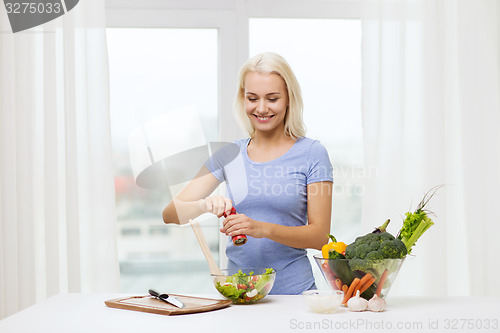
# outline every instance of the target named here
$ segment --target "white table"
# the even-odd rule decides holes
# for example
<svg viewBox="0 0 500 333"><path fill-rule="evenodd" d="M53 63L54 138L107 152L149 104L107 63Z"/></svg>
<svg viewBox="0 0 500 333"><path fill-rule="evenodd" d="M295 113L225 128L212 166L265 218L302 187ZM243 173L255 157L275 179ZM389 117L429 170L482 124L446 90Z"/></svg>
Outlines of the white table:
<svg viewBox="0 0 500 333"><path fill-rule="evenodd" d="M146 332L150 333L221 332L330 332L334 331L341 332L448 332L500 332L500 297L422 298L388 298L388 308L382 313L363 312L359 313L350 312L345 308L340 308L337 312L330 314L317 314L310 312L301 296L268 296L259 303L252 305L231 305L230 307L209 312L174 316L167 316L110 308L103 304L105 300L128 296L121 294L60 294L41 302L0 321L0 333L73 333ZM201 297L220 298L215 295L195 295Z"/></svg>

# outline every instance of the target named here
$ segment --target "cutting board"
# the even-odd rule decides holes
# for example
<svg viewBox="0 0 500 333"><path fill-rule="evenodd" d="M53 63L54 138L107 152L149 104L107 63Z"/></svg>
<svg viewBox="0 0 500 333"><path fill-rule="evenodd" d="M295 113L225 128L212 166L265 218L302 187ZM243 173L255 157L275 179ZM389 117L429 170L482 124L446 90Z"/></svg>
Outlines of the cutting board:
<svg viewBox="0 0 500 333"><path fill-rule="evenodd" d="M174 315L196 313L210 311L223 308L229 306L232 302L228 300L213 299L171 294L185 304L183 308L178 308L170 304L155 298L148 295L144 296L136 296L120 298L105 301L105 303L108 307L122 309L152 313L166 315Z"/></svg>

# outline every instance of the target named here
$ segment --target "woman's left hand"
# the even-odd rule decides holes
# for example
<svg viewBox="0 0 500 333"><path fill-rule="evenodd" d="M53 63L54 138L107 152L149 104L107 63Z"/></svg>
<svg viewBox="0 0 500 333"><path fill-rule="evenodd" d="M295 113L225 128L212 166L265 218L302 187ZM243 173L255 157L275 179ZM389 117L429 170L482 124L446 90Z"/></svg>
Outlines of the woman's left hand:
<svg viewBox="0 0 500 333"><path fill-rule="evenodd" d="M229 236L234 236L242 234L250 236L256 238L260 238L265 237L265 222L256 221L250 218L244 214L236 214L230 215L223 221L223 227L219 230Z"/></svg>

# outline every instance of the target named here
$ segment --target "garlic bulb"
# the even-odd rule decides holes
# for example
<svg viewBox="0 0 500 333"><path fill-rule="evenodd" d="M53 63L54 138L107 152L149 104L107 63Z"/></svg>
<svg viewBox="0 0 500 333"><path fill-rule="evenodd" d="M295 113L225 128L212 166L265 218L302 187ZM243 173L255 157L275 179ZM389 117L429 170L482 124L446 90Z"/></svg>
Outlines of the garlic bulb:
<svg viewBox="0 0 500 333"><path fill-rule="evenodd" d="M368 308L370 311L377 312L383 312L386 306L386 301L382 298L378 297L377 293L376 295L375 293L374 295L368 302Z"/></svg>
<svg viewBox="0 0 500 333"><path fill-rule="evenodd" d="M368 302L366 299L360 297L360 293L357 289L356 295L350 298L347 302L347 306L350 311L354 311L358 312L367 310Z"/></svg>

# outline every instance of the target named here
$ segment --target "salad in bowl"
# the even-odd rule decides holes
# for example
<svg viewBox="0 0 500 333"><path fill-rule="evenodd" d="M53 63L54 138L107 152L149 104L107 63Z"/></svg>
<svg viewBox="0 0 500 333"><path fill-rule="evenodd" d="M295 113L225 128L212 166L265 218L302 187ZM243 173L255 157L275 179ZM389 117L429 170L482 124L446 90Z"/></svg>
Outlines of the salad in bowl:
<svg viewBox="0 0 500 333"><path fill-rule="evenodd" d="M248 268L244 269L222 270L222 274L211 274L213 282L215 287L222 296L227 299L232 300L234 304L252 304L257 302L267 296L273 286L276 273L274 269L270 268Z"/></svg>

